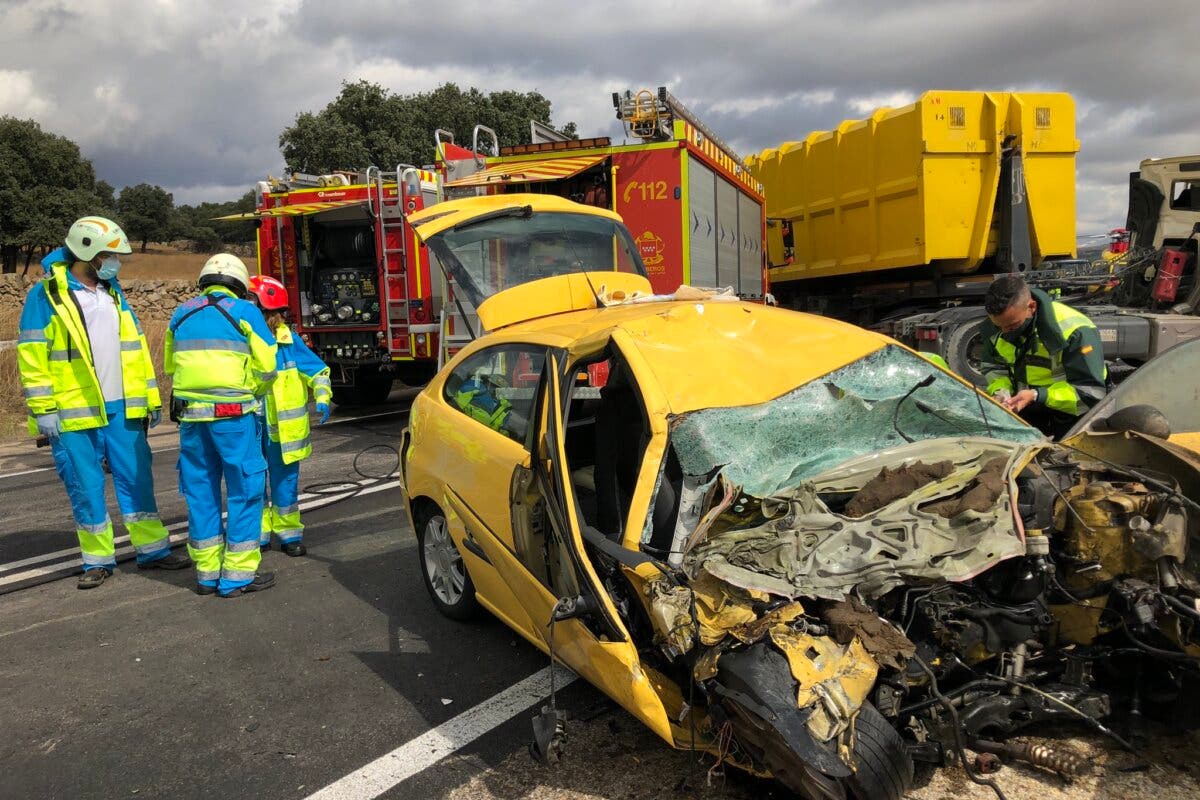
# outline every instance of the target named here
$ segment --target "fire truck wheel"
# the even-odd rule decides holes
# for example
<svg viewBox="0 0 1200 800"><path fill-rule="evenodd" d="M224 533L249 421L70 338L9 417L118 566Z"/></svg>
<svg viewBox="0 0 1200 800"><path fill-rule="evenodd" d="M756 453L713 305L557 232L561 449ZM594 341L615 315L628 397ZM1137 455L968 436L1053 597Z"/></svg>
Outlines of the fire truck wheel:
<svg viewBox="0 0 1200 800"><path fill-rule="evenodd" d="M333 388L333 398L335 403L340 406L378 405L386 402L392 390L393 378L391 374L374 369L360 368L355 375L354 386L337 386Z"/></svg>

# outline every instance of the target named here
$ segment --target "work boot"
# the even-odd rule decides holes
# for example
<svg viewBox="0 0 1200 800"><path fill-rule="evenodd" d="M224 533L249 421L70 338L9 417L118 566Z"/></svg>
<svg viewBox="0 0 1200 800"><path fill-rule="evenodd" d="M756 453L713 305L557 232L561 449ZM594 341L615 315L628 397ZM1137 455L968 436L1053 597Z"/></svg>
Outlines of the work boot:
<svg viewBox="0 0 1200 800"><path fill-rule="evenodd" d="M140 562L137 565L138 569L157 569L176 570L190 567L192 562L189 557L181 553L174 553L168 552L167 555L154 561L144 563Z"/></svg>
<svg viewBox="0 0 1200 800"><path fill-rule="evenodd" d="M275 585L275 572L264 572L256 574L252 583L234 589L228 593L220 595L221 597L228 598L238 597L246 593L256 592L268 589Z"/></svg>
<svg viewBox="0 0 1200 800"><path fill-rule="evenodd" d="M210 586L202 584L197 584L194 590L197 595L205 596L215 594L217 590L215 586Z"/></svg>
<svg viewBox="0 0 1200 800"><path fill-rule="evenodd" d="M290 557L300 557L305 555L307 551L305 545L301 542L291 542L287 543L283 543L282 548L283 553Z"/></svg>
<svg viewBox="0 0 1200 800"><path fill-rule="evenodd" d="M109 577L110 573L105 568L90 568L85 570L78 580L77 585L78 589L83 590L95 588L99 586Z"/></svg>

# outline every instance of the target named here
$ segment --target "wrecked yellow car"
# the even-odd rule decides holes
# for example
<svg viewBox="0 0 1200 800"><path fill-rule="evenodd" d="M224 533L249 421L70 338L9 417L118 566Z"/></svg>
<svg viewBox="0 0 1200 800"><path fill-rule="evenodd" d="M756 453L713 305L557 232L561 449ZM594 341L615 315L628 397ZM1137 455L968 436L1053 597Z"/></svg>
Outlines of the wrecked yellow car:
<svg viewBox="0 0 1200 800"><path fill-rule="evenodd" d="M1054 444L967 384L886 337L831 320L739 301L726 293L683 288L672 296L652 296L637 254L610 214L600 223L546 219L537 204L456 209L453 224L427 226L422 236L457 287L477 300L478 333L415 399L402 447L401 478L430 598L443 615L461 620L483 608L586 679L675 747L698 749L778 782L803 798L900 798L912 783L914 759L947 764L969 746L1068 770L1069 759L1004 743L1008 734L1043 720L1080 719L1104 729L1114 696L1135 697L1143 686L1175 688L1200 653L1194 555L1200 475L1194 453L1165 439L1171 432L1130 380L1065 443ZM571 259L552 277L505 281L530 256L529 236L555 231ZM540 752L553 751L555 721L548 711L534 723ZM1198 403L1166 411L1194 432ZM589 216L593 210L563 206L546 214ZM1200 359L1195 346L1174 356Z"/></svg>

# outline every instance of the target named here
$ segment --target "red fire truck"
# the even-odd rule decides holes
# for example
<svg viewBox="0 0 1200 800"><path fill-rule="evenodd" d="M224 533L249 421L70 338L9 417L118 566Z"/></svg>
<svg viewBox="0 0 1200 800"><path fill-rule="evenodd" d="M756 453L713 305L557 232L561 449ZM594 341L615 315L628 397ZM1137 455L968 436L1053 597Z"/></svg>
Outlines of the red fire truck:
<svg viewBox="0 0 1200 800"><path fill-rule="evenodd" d="M437 131L437 165L445 178L444 189L447 199L474 193L496 194L511 191L549 193L618 212L635 238L655 291L668 293L685 284L707 287L732 286L742 297L759 298L765 296L763 248L765 226L762 187L735 153L664 88L612 95L614 109L633 142L615 145L606 137L572 140L544 126L533 124L533 144L500 147L493 130L477 125L470 149L455 145L450 133Z"/></svg>
<svg viewBox="0 0 1200 800"><path fill-rule="evenodd" d="M403 164L390 173L372 166L362 171L318 175L294 174L286 180L271 179L256 184L256 212L230 218L257 219L258 269L281 280L289 291L291 317L300 335L331 368L335 401L340 404L375 403L385 400L395 379L411 385L423 385L435 372L439 353L438 324L442 279L436 268L431 271L429 255L406 222L407 215L440 200L438 175Z"/></svg>

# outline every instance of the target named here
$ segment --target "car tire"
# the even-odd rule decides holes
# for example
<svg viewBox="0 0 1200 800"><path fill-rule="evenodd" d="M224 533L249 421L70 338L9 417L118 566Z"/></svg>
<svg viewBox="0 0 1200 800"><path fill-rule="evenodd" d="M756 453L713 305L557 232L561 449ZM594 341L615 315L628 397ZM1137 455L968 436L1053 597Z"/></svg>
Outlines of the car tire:
<svg viewBox="0 0 1200 800"><path fill-rule="evenodd" d="M461 555L450 536L448 525L443 512L433 506L417 516L417 552L420 568L428 594L438 611L448 618L463 621L475 618L480 611L474 586Z"/></svg>
<svg viewBox="0 0 1200 800"><path fill-rule="evenodd" d="M987 380L977 365L983 348L982 333L985 319L960 324L951 333L946 343L945 352L950 369L963 378L981 388L986 388Z"/></svg>
<svg viewBox="0 0 1200 800"><path fill-rule="evenodd" d="M900 800L912 786L914 775L914 765L900 734L872 704L865 701L856 717L854 747L855 773L844 781L852 796L858 800Z"/></svg>

